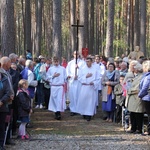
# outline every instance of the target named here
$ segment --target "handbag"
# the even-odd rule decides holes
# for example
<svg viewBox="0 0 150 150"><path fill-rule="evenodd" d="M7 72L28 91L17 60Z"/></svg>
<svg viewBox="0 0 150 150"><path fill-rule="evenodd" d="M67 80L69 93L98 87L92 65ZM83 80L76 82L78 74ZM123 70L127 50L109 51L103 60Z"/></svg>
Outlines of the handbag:
<svg viewBox="0 0 150 150"><path fill-rule="evenodd" d="M112 86L109 86L108 84L107 94L111 94L112 92Z"/></svg>

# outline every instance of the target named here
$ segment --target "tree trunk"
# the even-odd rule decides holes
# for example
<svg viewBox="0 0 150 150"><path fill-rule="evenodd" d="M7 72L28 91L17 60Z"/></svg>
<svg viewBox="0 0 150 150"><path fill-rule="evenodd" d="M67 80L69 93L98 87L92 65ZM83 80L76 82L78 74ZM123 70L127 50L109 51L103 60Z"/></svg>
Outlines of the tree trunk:
<svg viewBox="0 0 150 150"><path fill-rule="evenodd" d="M113 57L113 37L114 31L113 33L114 29L114 10L115 12L114 8L115 4L115 0L108 0L108 13L107 24L107 28L106 41L106 45L105 56L108 57Z"/></svg>
<svg viewBox="0 0 150 150"><path fill-rule="evenodd" d="M14 0L1 0L1 47L2 55L6 55L7 57L10 53L14 52L15 48L15 35L14 30L15 32L14 23Z"/></svg>
<svg viewBox="0 0 150 150"><path fill-rule="evenodd" d="M139 46L140 40L140 29L139 14L139 0L135 0L134 13L134 47L137 46Z"/></svg>
<svg viewBox="0 0 150 150"><path fill-rule="evenodd" d="M22 32L23 38L22 36L23 40L22 43L23 41L23 49L25 50L25 38L26 40L25 35L25 21L24 8L24 0L21 0L21 6L22 20ZM25 56L25 51L24 53Z"/></svg>
<svg viewBox="0 0 150 150"><path fill-rule="evenodd" d="M98 45L99 41L98 36L99 32L98 34L99 25L98 16L99 15L98 12L99 7L98 9L99 0L97 0L96 3L96 7L95 20L95 30L96 28L95 33L95 48L93 53L96 53L97 48L98 50ZM90 41L91 43L91 38ZM90 54L92 54L91 52Z"/></svg>
<svg viewBox="0 0 150 150"><path fill-rule="evenodd" d="M130 51L129 47L130 49L130 29L131 15L131 5L130 0L128 0L127 7L127 35L126 40L127 42L126 55L128 55Z"/></svg>
<svg viewBox="0 0 150 150"><path fill-rule="evenodd" d="M89 54L92 54L94 51L94 1L92 0L90 0L90 19L89 17L90 22L89 33L90 33L89 40Z"/></svg>
<svg viewBox="0 0 150 150"><path fill-rule="evenodd" d="M53 3L53 51L52 55L54 56L58 56L60 59L62 55L61 44L61 0L54 0Z"/></svg>
<svg viewBox="0 0 150 150"><path fill-rule="evenodd" d="M36 1L37 0L33 0L35 1L31 3L32 12L31 23L31 37L32 45L32 49L33 59L35 56L36 49L35 51L36 47L36 3L35 5Z"/></svg>
<svg viewBox="0 0 150 150"><path fill-rule="evenodd" d="M25 1L25 50L29 50L32 51L31 36L31 13L30 0L26 0L28 1Z"/></svg>
<svg viewBox="0 0 150 150"><path fill-rule="evenodd" d="M35 51L35 55L36 57L40 55L41 53L41 45L42 41L41 43L42 39L42 14L43 4L43 0L37 0L36 3L36 37L35 48L36 46Z"/></svg>
<svg viewBox="0 0 150 150"><path fill-rule="evenodd" d="M105 49L105 44L104 43L106 42L104 42L106 38L106 8L105 4L106 6L106 1L102 0L100 0L100 1L101 15L100 13L101 17L101 23L100 21L101 25L101 32L100 30L101 34L101 45L102 43L101 48L101 54L104 55L105 55L104 51Z"/></svg>
<svg viewBox="0 0 150 150"><path fill-rule="evenodd" d="M76 1L72 0L70 0L70 36L71 46L71 53L74 53L72 52L76 50L76 44L75 46L76 42L76 36L77 36L75 31L76 31L75 27L73 27L71 26L72 24L76 24L75 20L77 19L75 19L76 15L75 17L76 12L75 14L76 8Z"/></svg>
<svg viewBox="0 0 150 150"><path fill-rule="evenodd" d="M24 53L21 48L21 29L20 31L21 27L20 28L21 25L20 18L19 14L17 19L19 20L17 20L18 26L18 30L17 28L18 32L18 36L17 34L18 38L18 54L20 55L24 54Z"/></svg>
<svg viewBox="0 0 150 150"><path fill-rule="evenodd" d="M0 38L1 36L1 18L0 20ZM0 46L0 59L2 54L1 53L1 43ZM1 17L1 6L0 7L0 19ZM0 39L0 44L1 42L1 37ZM1 1L0 4L1 5Z"/></svg>
<svg viewBox="0 0 150 150"><path fill-rule="evenodd" d="M80 7L80 16L79 14L80 18L79 16L80 24L85 26L83 28L79 28L79 53L81 53L83 47L84 48L88 47L88 0L83 0L85 1L81 0L79 5Z"/></svg>
<svg viewBox="0 0 150 150"><path fill-rule="evenodd" d="M146 0L145 1L141 1L140 4L140 49L145 55L146 57Z"/></svg>
<svg viewBox="0 0 150 150"><path fill-rule="evenodd" d="M52 39L52 2L50 1L48 1L48 5L44 7L47 7L45 8L47 16L45 16L46 22L46 49L49 57L50 56L52 55L51 51Z"/></svg>
<svg viewBox="0 0 150 150"><path fill-rule="evenodd" d="M131 14L130 28L130 51L133 51L134 49L134 15L133 4L133 0L130 0L131 12L130 16Z"/></svg>
<svg viewBox="0 0 150 150"><path fill-rule="evenodd" d="M147 48L145 57L146 56L148 59L150 55L150 52L148 50L150 49L149 42L150 37L149 39L150 35L150 28L149 24L150 26L150 21L149 20L150 16L148 14L147 17L147 27L146 31L147 35L146 33L147 37L146 40L146 47L147 45L146 49Z"/></svg>

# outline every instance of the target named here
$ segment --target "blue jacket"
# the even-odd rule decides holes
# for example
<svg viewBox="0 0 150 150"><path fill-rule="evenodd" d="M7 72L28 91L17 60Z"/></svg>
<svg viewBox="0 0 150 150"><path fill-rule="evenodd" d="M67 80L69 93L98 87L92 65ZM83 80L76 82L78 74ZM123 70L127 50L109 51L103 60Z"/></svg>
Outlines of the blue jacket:
<svg viewBox="0 0 150 150"><path fill-rule="evenodd" d="M26 57L27 61L28 59L31 60L32 60L32 54L31 53L27 53Z"/></svg>
<svg viewBox="0 0 150 150"><path fill-rule="evenodd" d="M150 101L150 72L146 73L145 73L142 78L140 84L140 91L138 95L142 100L146 101Z"/></svg>
<svg viewBox="0 0 150 150"><path fill-rule="evenodd" d="M22 78L23 79L29 80L28 79L28 72L29 68L27 67L25 67L20 74ZM34 98L34 95L35 87L29 86L28 89L30 97L30 98Z"/></svg>

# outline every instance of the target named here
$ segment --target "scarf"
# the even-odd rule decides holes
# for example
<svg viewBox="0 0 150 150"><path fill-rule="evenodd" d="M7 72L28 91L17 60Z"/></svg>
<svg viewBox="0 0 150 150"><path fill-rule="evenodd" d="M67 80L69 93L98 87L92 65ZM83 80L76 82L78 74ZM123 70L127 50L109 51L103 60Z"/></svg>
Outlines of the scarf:
<svg viewBox="0 0 150 150"><path fill-rule="evenodd" d="M46 65L46 73L50 67L50 65Z"/></svg>
<svg viewBox="0 0 150 150"><path fill-rule="evenodd" d="M109 78L107 79L111 79L115 73L115 69L113 72L107 71L106 76Z"/></svg>
<svg viewBox="0 0 150 150"><path fill-rule="evenodd" d="M23 89L18 89L16 96L17 95L21 92L25 92L28 96L29 95L29 91L28 90L21 88Z"/></svg>

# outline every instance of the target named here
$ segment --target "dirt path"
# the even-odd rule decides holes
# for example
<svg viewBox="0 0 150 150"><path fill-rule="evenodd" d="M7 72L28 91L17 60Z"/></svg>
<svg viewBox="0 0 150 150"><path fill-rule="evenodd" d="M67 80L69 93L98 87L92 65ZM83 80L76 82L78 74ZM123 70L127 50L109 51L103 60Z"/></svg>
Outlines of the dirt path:
<svg viewBox="0 0 150 150"><path fill-rule="evenodd" d="M119 134L122 130L121 126L118 125L114 123L106 123L103 119L102 121L101 116L102 115L98 114L92 118L93 119L89 122L83 119L83 117L79 115L71 116L70 115L69 111L66 111L66 112L62 114L62 118L61 121L56 120L54 119L54 115L52 112L40 110L35 110L35 112L32 117L32 120L34 124L34 131L33 129L32 133L43 133L45 134L49 132L49 133L54 134L76 135L94 135L98 134L100 135L105 134L109 134L112 132L116 132L114 133Z"/></svg>
<svg viewBox="0 0 150 150"><path fill-rule="evenodd" d="M74 116L70 116L69 110L62 114L62 120L60 121L54 119L54 114L46 110L35 109L34 113L32 116L32 121L34 128L28 129L31 135L31 140L25 142L18 140L14 139L17 144L13 147L6 147L11 150L16 149L22 149L20 150L29 149L40 149L38 150L55 149L61 150L63 149L67 150L78 149L76 150L84 149L91 150L102 149L106 150L115 149L121 150L127 149L146 150L150 150L150 140L148 136L129 134L125 133L122 126L118 124L114 123L108 123L101 119L101 114L99 111L90 122L85 121L82 116L78 115Z"/></svg>

